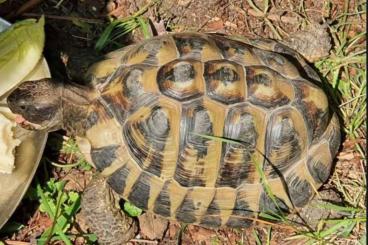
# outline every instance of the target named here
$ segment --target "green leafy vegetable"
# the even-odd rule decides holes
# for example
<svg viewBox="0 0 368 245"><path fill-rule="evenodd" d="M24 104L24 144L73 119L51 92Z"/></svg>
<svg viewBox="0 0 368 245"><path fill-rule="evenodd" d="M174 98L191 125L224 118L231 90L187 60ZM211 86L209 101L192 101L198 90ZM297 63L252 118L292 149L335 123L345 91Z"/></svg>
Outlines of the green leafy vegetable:
<svg viewBox="0 0 368 245"><path fill-rule="evenodd" d="M142 214L142 210L139 208L128 202L125 202L124 205L124 211L126 211L130 216L135 217L140 216Z"/></svg>
<svg viewBox="0 0 368 245"><path fill-rule="evenodd" d="M8 29L0 34L0 97L16 86L33 70L40 59L42 54L45 39L44 26L44 19L42 16L38 22L34 19L27 19L16 23Z"/></svg>

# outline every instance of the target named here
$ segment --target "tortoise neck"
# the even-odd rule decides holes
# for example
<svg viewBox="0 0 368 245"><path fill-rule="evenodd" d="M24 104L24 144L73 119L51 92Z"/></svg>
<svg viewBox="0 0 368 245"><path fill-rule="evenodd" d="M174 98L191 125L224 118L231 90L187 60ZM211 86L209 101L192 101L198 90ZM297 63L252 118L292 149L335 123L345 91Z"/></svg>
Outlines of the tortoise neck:
<svg viewBox="0 0 368 245"><path fill-rule="evenodd" d="M84 123L86 119L88 111L94 97L94 91L92 88L73 83L63 84L62 97L62 107L63 123L62 128L72 135L76 135L80 136L84 135L85 131Z"/></svg>

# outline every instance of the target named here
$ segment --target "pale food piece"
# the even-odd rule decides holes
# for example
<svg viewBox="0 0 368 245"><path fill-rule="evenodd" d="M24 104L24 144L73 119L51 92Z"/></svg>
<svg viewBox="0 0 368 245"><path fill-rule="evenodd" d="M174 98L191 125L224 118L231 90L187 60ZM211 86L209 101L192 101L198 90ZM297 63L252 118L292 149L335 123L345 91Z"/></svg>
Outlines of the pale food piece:
<svg viewBox="0 0 368 245"><path fill-rule="evenodd" d="M14 155L15 147L19 145L22 142L18 139L14 138L13 128L17 125L14 120L10 119L11 113L8 108L0 107L0 173L5 173L9 174L13 172L15 159Z"/></svg>

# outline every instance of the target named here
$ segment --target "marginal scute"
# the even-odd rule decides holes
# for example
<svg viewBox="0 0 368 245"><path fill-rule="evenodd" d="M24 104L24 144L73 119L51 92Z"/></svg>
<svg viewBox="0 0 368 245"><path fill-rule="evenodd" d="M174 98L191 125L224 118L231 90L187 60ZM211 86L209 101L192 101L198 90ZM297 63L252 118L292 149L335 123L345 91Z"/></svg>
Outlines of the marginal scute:
<svg viewBox="0 0 368 245"><path fill-rule="evenodd" d="M91 150L91 157L93 162L95 166L98 171L102 171L106 168L110 166L116 159L116 151L119 147L119 145L110 145L105 147L93 148Z"/></svg>
<svg viewBox="0 0 368 245"><path fill-rule="evenodd" d="M245 97L246 91L244 79L244 72L243 68L239 65L235 63L227 61L219 60L214 61L209 61L204 64L204 78L205 76L207 95L211 98L221 102L225 104L229 104L233 103L242 102Z"/></svg>
<svg viewBox="0 0 368 245"><path fill-rule="evenodd" d="M254 217L254 212L250 208L248 203L243 199L238 196L237 196L233 210L232 214L229 218L226 224L226 226L235 228L238 227L249 227L253 222L252 218Z"/></svg>
<svg viewBox="0 0 368 245"><path fill-rule="evenodd" d="M298 70L294 65L294 64L289 61L285 57L280 54L273 52L271 52L254 48L253 51L260 59L262 62L262 64L281 74L281 75L290 79L293 79L300 78L300 74Z"/></svg>
<svg viewBox="0 0 368 245"><path fill-rule="evenodd" d="M156 37L137 45L125 54L122 59L121 63L127 66L137 64L142 64L146 65L157 66L171 61L179 57L174 43L170 36L166 36L164 37Z"/></svg>
<svg viewBox="0 0 368 245"><path fill-rule="evenodd" d="M164 185L155 202L153 210L155 213L160 215L164 217L170 217L171 213L171 205L170 194L168 187L168 183L167 181Z"/></svg>
<svg viewBox="0 0 368 245"><path fill-rule="evenodd" d="M189 223L194 223L197 221L197 217L196 217L194 212L195 210L195 208L193 200L191 198L185 197L184 201L183 202L179 208L176 213L176 219L182 222Z"/></svg>
<svg viewBox="0 0 368 245"><path fill-rule="evenodd" d="M183 33L178 33L173 35L179 54L181 59L192 59L199 60L203 62L208 60L212 60L219 59L223 58L220 51L213 41L205 35L196 33L191 34Z"/></svg>
<svg viewBox="0 0 368 245"><path fill-rule="evenodd" d="M206 211L202 217L200 224L204 226L209 227L215 228L225 224L232 213L232 210L234 206L236 195L235 189L224 187L226 188L217 188L214 196Z"/></svg>
<svg viewBox="0 0 368 245"><path fill-rule="evenodd" d="M209 188L194 187L189 189L186 195L181 204L176 211L176 217L179 221L187 223L193 223L199 221L201 217L205 214L210 203L215 193L215 189Z"/></svg>
<svg viewBox="0 0 368 245"><path fill-rule="evenodd" d="M293 169L285 178L287 186L287 190L291 199L291 200L296 207L302 207L306 205L312 198L314 195L314 189L317 189L317 187L312 188L312 183L307 179L306 178L305 172L309 170L305 169L304 165L302 165L297 169Z"/></svg>
<svg viewBox="0 0 368 245"><path fill-rule="evenodd" d="M130 193L128 197L128 200L138 207L145 210L148 208L148 204L150 196L150 191L153 186L151 186L151 184L150 180L151 176L147 173L143 171L137 180L134 184Z"/></svg>
<svg viewBox="0 0 368 245"><path fill-rule="evenodd" d="M332 160L336 155L339 149L341 142L341 134L340 129L338 116L335 112L332 116L330 123L327 129L326 130L325 134L326 135L322 136L327 138L327 142L329 142L329 147Z"/></svg>
<svg viewBox="0 0 368 245"><path fill-rule="evenodd" d="M260 212L262 212L272 214L278 214L287 213L289 212L289 208L281 198L275 197L271 198L270 195L272 194L267 194L266 192L262 192L260 196Z"/></svg>
<svg viewBox="0 0 368 245"><path fill-rule="evenodd" d="M130 169L125 166L122 166L117 170L110 176L107 178L107 182L112 189L117 193L119 194L123 194L126 184L126 182L127 178L130 173Z"/></svg>
<svg viewBox="0 0 368 245"><path fill-rule="evenodd" d="M315 182L320 185L321 184L325 182L328 178L329 177L332 163L331 155L329 153L329 146L328 142L324 141L323 142L318 144L314 146L309 150L308 154L307 163L307 167L311 176L312 176Z"/></svg>
<svg viewBox="0 0 368 245"><path fill-rule="evenodd" d="M202 66L199 61L191 60L187 60L183 61L179 60L176 60L161 67L157 75L157 80L158 86L161 92L165 95L171 97L180 101L184 101L198 97L202 95L204 90L203 85L204 83L202 74L203 70Z"/></svg>
<svg viewBox="0 0 368 245"><path fill-rule="evenodd" d="M252 46L246 44L240 41L236 40L232 40L220 35L213 34L214 41L221 51L223 56L227 60L233 61L241 65L247 66L260 65L261 65L261 61L259 59L252 50Z"/></svg>
<svg viewBox="0 0 368 245"><path fill-rule="evenodd" d="M294 93L293 88L288 80L279 75L278 73L268 68L264 67L246 67L246 81L248 86L247 91L248 91L249 101L254 104L270 109L282 106L287 104L294 99Z"/></svg>

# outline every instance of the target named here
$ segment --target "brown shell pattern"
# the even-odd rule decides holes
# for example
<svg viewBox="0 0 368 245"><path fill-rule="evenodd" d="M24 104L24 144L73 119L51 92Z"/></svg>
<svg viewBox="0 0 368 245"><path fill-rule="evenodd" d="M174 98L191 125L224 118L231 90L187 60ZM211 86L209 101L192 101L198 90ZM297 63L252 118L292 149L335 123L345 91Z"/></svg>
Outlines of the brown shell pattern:
<svg viewBox="0 0 368 245"><path fill-rule="evenodd" d="M273 41L261 40L235 39L215 34L182 33L160 36L133 46L121 56L114 56L121 64L109 68L112 72L106 76L101 95L90 114L87 135L91 145L91 158L96 167L106 176L111 187L123 197L142 209L151 211L162 216L188 223L195 223L210 227L228 226L233 227L242 227L250 225L259 211L286 211L292 207L302 207L313 197L314 193L329 176L332 162L340 142L339 125L335 115L329 110L327 97L318 84L318 79L305 62L293 51ZM257 171L257 166L264 171L271 189L276 198L276 203L269 197L261 183L261 173Z"/></svg>

